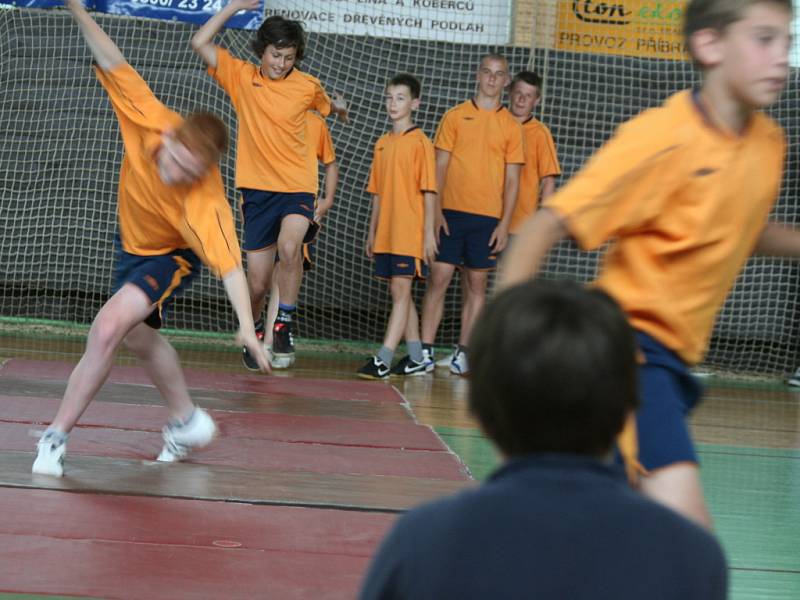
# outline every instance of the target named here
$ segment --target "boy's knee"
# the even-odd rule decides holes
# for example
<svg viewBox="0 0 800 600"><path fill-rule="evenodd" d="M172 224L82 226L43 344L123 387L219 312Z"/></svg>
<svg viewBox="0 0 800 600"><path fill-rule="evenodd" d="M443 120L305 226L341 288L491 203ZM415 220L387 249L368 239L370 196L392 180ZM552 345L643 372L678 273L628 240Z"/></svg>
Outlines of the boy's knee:
<svg viewBox="0 0 800 600"><path fill-rule="evenodd" d="M300 243L292 239L288 240L280 240L278 246L278 251L281 263L288 264L294 265L300 261Z"/></svg>

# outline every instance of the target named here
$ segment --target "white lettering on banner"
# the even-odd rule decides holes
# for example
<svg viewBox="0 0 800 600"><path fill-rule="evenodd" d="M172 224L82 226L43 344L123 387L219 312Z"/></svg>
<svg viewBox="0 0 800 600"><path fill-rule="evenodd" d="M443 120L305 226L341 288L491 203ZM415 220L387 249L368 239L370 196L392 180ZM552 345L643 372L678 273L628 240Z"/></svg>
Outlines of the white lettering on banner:
<svg viewBox="0 0 800 600"><path fill-rule="evenodd" d="M265 16L279 15L304 22L306 29L312 32L455 42L500 45L509 43L510 37L513 0L326 0L268 0Z"/></svg>

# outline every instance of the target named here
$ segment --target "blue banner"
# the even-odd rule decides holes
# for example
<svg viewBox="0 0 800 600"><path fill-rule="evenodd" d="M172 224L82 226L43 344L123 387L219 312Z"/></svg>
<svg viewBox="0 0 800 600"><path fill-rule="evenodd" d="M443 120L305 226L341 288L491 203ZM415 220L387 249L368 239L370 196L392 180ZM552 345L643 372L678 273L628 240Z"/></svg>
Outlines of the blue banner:
<svg viewBox="0 0 800 600"><path fill-rule="evenodd" d="M203 24L212 16L219 12L227 2L220 0L96 0L96 9L103 12L122 15L189 22L197 24ZM257 11L241 11L226 22L225 28L248 29L257 29L263 20L264 6L264 0L262 0Z"/></svg>
<svg viewBox="0 0 800 600"><path fill-rule="evenodd" d="M189 22L202 25L212 16L220 11L227 2L223 0L89 0L84 4L88 10L120 15ZM264 8L264 0L261 1L256 11L241 11L226 22L225 28L248 29L257 29L263 20ZM7 5L23 8L47 8L64 6L64 0L0 0L0 5Z"/></svg>

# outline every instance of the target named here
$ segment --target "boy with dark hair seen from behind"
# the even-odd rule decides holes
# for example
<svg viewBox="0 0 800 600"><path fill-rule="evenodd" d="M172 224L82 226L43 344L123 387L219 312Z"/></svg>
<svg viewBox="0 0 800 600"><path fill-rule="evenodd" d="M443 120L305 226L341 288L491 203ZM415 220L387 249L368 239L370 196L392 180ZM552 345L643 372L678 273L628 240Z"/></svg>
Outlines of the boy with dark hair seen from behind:
<svg viewBox="0 0 800 600"><path fill-rule="evenodd" d="M359 377L369 379L384 379L390 375L407 376L424 375L426 370L419 330L419 317L411 294L414 279L424 279L429 265L436 259L437 245L434 232L434 220L436 189L436 168L434 147L428 137L413 123L412 114L420 105L421 84L413 75L399 74L386 85L385 104L393 128L376 142L367 191L372 194L372 208L366 245L366 255L374 260L376 277L388 280L392 299L392 308L382 347L358 372ZM403 336L409 353L391 369L394 353Z"/></svg>
<svg viewBox="0 0 800 600"><path fill-rule="evenodd" d="M479 316L472 335L469 405L487 436L496 444L506 462L481 486L413 510L399 519L375 556L361 593L361 600L413 600L513 598L648 600L722 600L726 597L727 569L721 547L707 531L630 488L622 470L611 462L614 440L638 402L634 335L621 309L602 290L588 290L576 283L526 282L499 294Z"/></svg>
<svg viewBox="0 0 800 600"><path fill-rule="evenodd" d="M693 59L703 72L702 86L673 95L659 108L648 110L621 126L615 135L576 176L523 225L503 264L501 287L534 276L551 247L569 235L585 250L595 250L612 241L597 283L621 304L635 330L645 361L640 370L641 407L636 416L642 492L702 524L711 527L700 479L697 455L685 419L700 399L701 391L689 368L703 359L718 311L750 254L800 257L800 232L767 221L781 184L785 150L784 133L762 110L777 100L787 80L793 8L791 0L693 0L686 5L685 34Z"/></svg>
<svg viewBox="0 0 800 600"><path fill-rule="evenodd" d="M313 155L309 150L306 116L308 110L315 110L324 117L333 112L347 122L346 102L338 96L331 101L318 79L299 70L295 64L304 57L305 42L302 24L279 16L268 17L261 25L251 46L259 61L258 65L237 58L213 42L214 37L228 19L240 10L252 10L258 7L258 0L233 0L194 34L191 45L208 66L208 71L227 93L236 111L239 126L236 159L236 187L241 190L244 231L243 247L247 254L247 277L257 334L263 341L265 328L263 316L266 295L270 289L276 254L281 261L277 276L281 299L273 330L272 354L284 367L294 363L294 315L303 271L302 244L312 240L319 226L315 222L315 195L318 185ZM250 370L256 366L247 348L243 348L243 362Z"/></svg>

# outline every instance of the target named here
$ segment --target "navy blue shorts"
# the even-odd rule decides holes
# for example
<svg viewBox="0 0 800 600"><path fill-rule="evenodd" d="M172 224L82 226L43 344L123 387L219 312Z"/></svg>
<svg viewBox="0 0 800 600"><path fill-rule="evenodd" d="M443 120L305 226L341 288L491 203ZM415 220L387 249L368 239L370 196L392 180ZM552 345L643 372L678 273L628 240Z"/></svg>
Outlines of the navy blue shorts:
<svg viewBox="0 0 800 600"><path fill-rule="evenodd" d="M388 279L394 277L407 277L415 279L426 279L428 272L428 268L421 259L415 257L385 253L374 254L375 272L376 277Z"/></svg>
<svg viewBox="0 0 800 600"><path fill-rule="evenodd" d="M169 302L188 287L199 272L202 264L198 256L191 249L180 249L164 255L142 256L128 253L123 250L119 236L115 241L115 271L112 293L116 293L126 283L132 283L142 290L157 308L143 321L150 327L158 329L162 326Z"/></svg>
<svg viewBox="0 0 800 600"><path fill-rule="evenodd" d="M443 214L448 226L450 234L441 234L437 261L477 270L490 270L496 268L497 260L496 252L488 245L492 235L499 222L497 218L458 211L448 210L443 210Z"/></svg>
<svg viewBox="0 0 800 600"><path fill-rule="evenodd" d="M702 387L679 356L646 333L636 332L637 343L647 362L639 367L639 388L641 403L637 416L637 430L640 462L646 469L651 470L682 462L699 462L690 434L687 421L690 412L701 401Z"/></svg>
<svg viewBox="0 0 800 600"><path fill-rule="evenodd" d="M241 206L244 224L244 236L242 247L245 251L254 251L266 249L276 244L278 239L281 223L284 217L295 214L306 217L312 225L306 235L304 241L311 241L319 227L313 222L315 205L315 198L313 194L301 192L295 193L270 192L261 190L241 189L242 197L242 202Z"/></svg>

